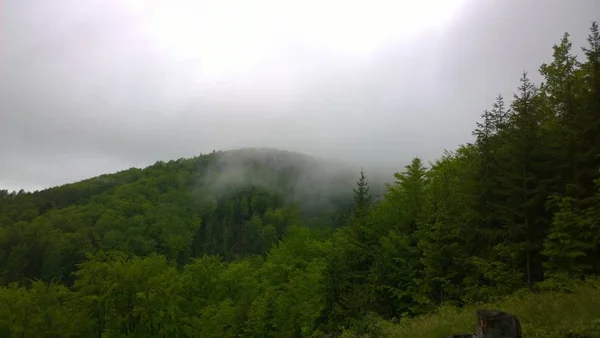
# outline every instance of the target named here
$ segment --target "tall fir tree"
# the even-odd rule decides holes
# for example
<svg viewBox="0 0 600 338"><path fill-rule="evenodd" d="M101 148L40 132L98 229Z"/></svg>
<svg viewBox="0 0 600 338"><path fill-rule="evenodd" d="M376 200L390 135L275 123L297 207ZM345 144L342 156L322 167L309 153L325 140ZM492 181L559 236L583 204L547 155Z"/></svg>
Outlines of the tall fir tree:
<svg viewBox="0 0 600 338"><path fill-rule="evenodd" d="M598 169L600 166L600 29L597 22L593 22L587 40L589 45L583 48L586 59L582 66L585 82L585 93L584 106L582 110L581 125L583 143L582 156L582 167L581 184L584 190L582 198L586 208L588 206L587 202L593 204L594 188L594 181L598 176Z"/></svg>
<svg viewBox="0 0 600 338"><path fill-rule="evenodd" d="M526 72L524 72L517 93L512 104L513 113L511 124L511 129L508 135L509 141L507 148L511 167L505 182L512 196L511 214L513 218L508 233L517 249L522 254L517 263L525 274L528 286L534 280L542 279L541 258L538 254L541 248L541 243L547 227L547 223L543 216L547 197L539 174L545 164L540 159L540 143L539 132L543 116L543 112L538 89L529 79Z"/></svg>
<svg viewBox="0 0 600 338"><path fill-rule="evenodd" d="M355 206L354 208L356 216L363 216L369 209L372 203L372 198L369 185L363 169L361 169L359 179L356 183L357 187L353 189Z"/></svg>
<svg viewBox="0 0 600 338"><path fill-rule="evenodd" d="M506 163L500 158L501 150L505 145L506 141L505 135L511 116L511 110L505 107L503 95L499 94L494 102L492 110L485 110L481 117L482 121L477 123L477 127L473 133L476 138L475 145L477 152L476 170L474 179L477 183L477 206L480 222L476 229L478 235L475 240L479 256L485 256L486 251L503 237L502 225L508 222L505 211L506 205L506 193L501 190L501 176L505 170Z"/></svg>

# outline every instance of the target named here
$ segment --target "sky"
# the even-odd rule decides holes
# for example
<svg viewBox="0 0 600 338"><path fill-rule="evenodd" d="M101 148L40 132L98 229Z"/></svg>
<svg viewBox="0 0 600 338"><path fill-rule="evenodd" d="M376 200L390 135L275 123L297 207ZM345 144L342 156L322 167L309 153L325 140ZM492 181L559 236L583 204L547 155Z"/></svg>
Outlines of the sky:
<svg viewBox="0 0 600 338"><path fill-rule="evenodd" d="M570 33L576 53L584 44L591 21L600 19L600 0L454 0L384 1L190 0L5 0L0 3L0 190L34 190L68 183L106 173L219 150L249 147L272 147L345 161L356 165L386 167L399 171L414 155L430 160L471 140L471 133L482 110L490 107L498 93L510 98L524 69L539 82L538 67L552 58L552 47L566 31Z"/></svg>

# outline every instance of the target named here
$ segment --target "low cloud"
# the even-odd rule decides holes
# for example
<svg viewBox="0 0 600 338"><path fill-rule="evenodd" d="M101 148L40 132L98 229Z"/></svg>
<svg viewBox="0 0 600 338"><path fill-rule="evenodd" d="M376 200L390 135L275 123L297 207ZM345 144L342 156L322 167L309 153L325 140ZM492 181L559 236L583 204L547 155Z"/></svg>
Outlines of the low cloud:
<svg viewBox="0 0 600 338"><path fill-rule="evenodd" d="M291 33L272 34L260 42L262 54L247 54L255 61L244 69L219 68L215 58L212 69L202 68L202 56L184 48L174 53L165 39L159 41L145 25L145 13L133 7L123 8L118 1L90 1L58 0L43 6L31 0L11 0L2 2L0 35L3 43L0 60L0 187L34 189L80 180L95 175L221 149L268 147L301 152L361 166L399 169L415 155L430 159L469 140L475 122L482 110L490 106L498 92L510 97L524 68L534 77L540 64L551 59L552 47L566 30L572 34L574 46L583 46L589 25L600 10L600 1L580 0L575 7L569 0L539 0L489 2L465 0L450 22L401 37L387 39L365 54L332 48L318 39L299 39ZM233 8L230 20L245 17ZM197 38L198 45L212 36L208 33ZM344 18L330 18L332 25ZM305 17L305 25L311 25L310 17ZM236 26L236 35L244 30Z"/></svg>

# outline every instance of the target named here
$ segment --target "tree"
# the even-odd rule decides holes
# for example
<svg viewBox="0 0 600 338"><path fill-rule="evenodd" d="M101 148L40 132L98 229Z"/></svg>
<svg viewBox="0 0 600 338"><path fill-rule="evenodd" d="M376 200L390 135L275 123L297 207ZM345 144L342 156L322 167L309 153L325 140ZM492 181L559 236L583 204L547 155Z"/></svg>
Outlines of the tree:
<svg viewBox="0 0 600 338"><path fill-rule="evenodd" d="M398 225L400 227L399 230L409 235L414 234L418 226L424 219L424 209L426 197L427 175L427 170L423 165L422 161L419 157L415 157L409 165L405 166L405 172L393 174L397 181L390 189L387 197L396 204L396 207L402 208L401 219Z"/></svg>
<svg viewBox="0 0 600 338"><path fill-rule="evenodd" d="M501 178L506 170L507 162L502 157L502 150L506 147L507 139L506 135L512 118L512 110L505 107L504 98L499 93L491 111L485 110L482 116L482 122L477 123L477 127L473 133L476 138L474 149L477 153L475 164L475 178L477 190L476 206L480 223L476 225L477 235L474 239L477 247L478 255L484 255L502 236L502 225L508 222L506 211L506 193L502 188Z"/></svg>
<svg viewBox="0 0 600 338"><path fill-rule="evenodd" d="M469 176L466 170L468 161L472 160L460 152L447 154L441 159L435 162L428 174L427 201L426 207L428 218L419 228L416 234L420 262L423 272L415 276L419 288L419 292L429 305L460 301L464 295L464 290L469 286L463 285L463 280L469 273L469 253L470 245L474 240L472 228L473 220L468 218L469 212L473 207L470 202L473 198L473 186L469 187L466 183Z"/></svg>
<svg viewBox="0 0 600 338"><path fill-rule="evenodd" d="M511 249L521 253L516 263L526 275L528 285L534 279L541 280L541 258L538 254L541 247L541 241L546 230L547 225L544 220L544 205L547 195L541 182L540 171L545 164L540 158L540 143L539 132L543 114L538 88L530 82L526 72L524 72L517 92L512 103L512 113L509 128L506 133L507 142L504 147L502 161L507 164L506 169L506 174L502 179L502 188L509 199L509 203L505 212L510 216L505 233L515 246Z"/></svg>
<svg viewBox="0 0 600 338"><path fill-rule="evenodd" d="M355 212L359 217L365 214L368 210L371 205L372 201L372 197L370 193L370 189L365 175L363 170L361 168L359 180L356 182L357 187L353 189L354 195L355 208Z"/></svg>
<svg viewBox="0 0 600 338"><path fill-rule="evenodd" d="M597 22L593 22L590 29L590 33L587 39L589 45L583 48L586 59L582 66L585 88L584 106L581 112L580 122L579 126L582 131L582 139L583 143L580 151L582 163L580 181L583 190L581 198L584 205L588 207L587 203L593 203L594 189L594 181L598 176L597 168L600 168L600 56L600 30Z"/></svg>
<svg viewBox="0 0 600 338"><path fill-rule="evenodd" d="M426 220L427 188L428 182L427 171L419 157L413 159L409 165L405 166L405 171L395 174L396 181L394 185L390 185L386 194L372 214L372 227L376 233L376 240L370 249L374 255L370 280L370 286L376 308L383 314L392 317L407 313L416 314L424 312L423 306L427 301L418 287L418 282L422 268L420 260L421 251L418 245L418 229L424 225Z"/></svg>
<svg viewBox="0 0 600 338"><path fill-rule="evenodd" d="M551 186L550 190L562 193L566 193L572 196L578 196L580 189L577 184L581 166L578 151L582 145L582 138L580 126L580 112L582 108L582 74L580 70L581 65L571 51L572 45L569 39L569 34L565 32L559 44L553 47L553 61L549 64L543 64L540 68L540 73L544 76L545 80L541 87L541 96L544 100L548 111L548 118L543 122L541 133L542 140L550 154L547 165L553 172L547 176L554 177L555 182Z"/></svg>

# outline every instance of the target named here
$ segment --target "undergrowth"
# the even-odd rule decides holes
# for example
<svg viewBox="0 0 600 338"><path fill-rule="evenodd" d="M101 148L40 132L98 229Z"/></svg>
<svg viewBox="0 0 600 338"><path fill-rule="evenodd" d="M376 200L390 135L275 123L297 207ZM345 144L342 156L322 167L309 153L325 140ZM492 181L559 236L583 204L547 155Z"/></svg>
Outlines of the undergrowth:
<svg viewBox="0 0 600 338"><path fill-rule="evenodd" d="M529 338L538 337L582 338L593 337L600 337L600 279L596 278L580 282L570 282L567 286L562 282L558 284L550 281L539 285L533 290L521 290L497 302L467 306L462 308L450 306L442 306L434 313L414 318L405 318L396 323L380 321L377 326L377 336L390 337L424 337L441 338L455 334L471 333L475 331L475 310L480 309L492 309L507 312L517 316L522 325L523 337ZM351 337L351 333L347 333L343 336Z"/></svg>

